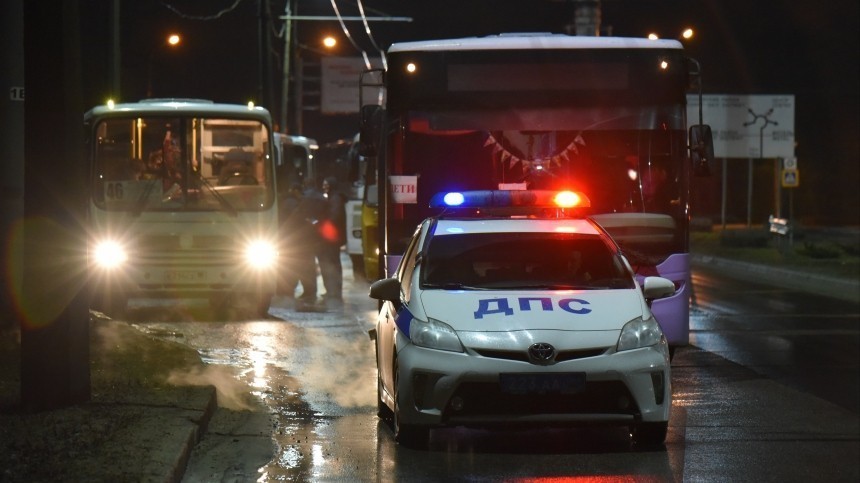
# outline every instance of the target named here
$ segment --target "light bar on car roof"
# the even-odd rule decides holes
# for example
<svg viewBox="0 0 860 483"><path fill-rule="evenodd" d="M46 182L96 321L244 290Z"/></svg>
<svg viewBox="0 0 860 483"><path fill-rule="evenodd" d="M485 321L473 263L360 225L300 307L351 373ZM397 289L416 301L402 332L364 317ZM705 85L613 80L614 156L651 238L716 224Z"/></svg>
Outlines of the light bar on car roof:
<svg viewBox="0 0 860 483"><path fill-rule="evenodd" d="M581 193L570 191L531 190L481 190L475 191L442 192L434 195L430 201L430 208L500 208L517 207L526 208L530 207L537 208L590 208L590 201L587 196Z"/></svg>

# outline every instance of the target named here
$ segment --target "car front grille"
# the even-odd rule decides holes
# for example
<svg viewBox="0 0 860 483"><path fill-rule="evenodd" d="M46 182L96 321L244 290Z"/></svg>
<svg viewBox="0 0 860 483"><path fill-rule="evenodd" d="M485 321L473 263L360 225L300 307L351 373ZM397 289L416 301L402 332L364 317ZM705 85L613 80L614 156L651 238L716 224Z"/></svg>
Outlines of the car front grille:
<svg viewBox="0 0 860 483"><path fill-rule="evenodd" d="M559 393L537 394L508 394L501 391L499 385L495 383L478 382L461 384L450 399L460 402L456 411L449 406L443 411L443 420L447 421L454 418L530 415L600 414L638 415L639 411L634 399L625 385L619 381L598 381L586 383L584 391L571 394Z"/></svg>
<svg viewBox="0 0 860 483"><path fill-rule="evenodd" d="M527 351L511 351L487 349L473 349L478 355L488 358L525 362L529 362L529 357ZM571 350L562 350L558 352L554 360L556 363L561 362L598 356L604 354L609 348L592 348L594 349Z"/></svg>

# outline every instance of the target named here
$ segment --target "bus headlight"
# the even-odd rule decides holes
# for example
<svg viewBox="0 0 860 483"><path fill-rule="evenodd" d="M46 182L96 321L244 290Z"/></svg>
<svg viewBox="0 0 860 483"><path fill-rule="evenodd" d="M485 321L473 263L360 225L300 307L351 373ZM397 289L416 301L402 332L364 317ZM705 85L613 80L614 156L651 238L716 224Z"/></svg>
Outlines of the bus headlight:
<svg viewBox="0 0 860 483"><path fill-rule="evenodd" d="M278 250L275 244L265 240L255 240L246 246L244 254L246 262L251 266L257 269L262 269L273 268L276 266L278 257Z"/></svg>
<svg viewBox="0 0 860 483"><path fill-rule="evenodd" d="M123 265L128 259L128 255L124 247L115 241L110 240L97 243L94 248L93 255L94 260L97 266L107 269L112 269Z"/></svg>

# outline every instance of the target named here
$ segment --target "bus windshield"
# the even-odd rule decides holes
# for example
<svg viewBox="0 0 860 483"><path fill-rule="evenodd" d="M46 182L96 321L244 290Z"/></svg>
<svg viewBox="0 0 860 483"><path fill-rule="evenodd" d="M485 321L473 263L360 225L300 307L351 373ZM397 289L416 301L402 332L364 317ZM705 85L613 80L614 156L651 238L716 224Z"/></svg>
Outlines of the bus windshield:
<svg viewBox="0 0 860 483"><path fill-rule="evenodd" d="M264 124L255 120L154 115L145 117L103 119L95 128L93 201L99 208L115 211L127 211L137 213L155 211L260 211L270 208L274 201L274 174L271 167L270 132Z"/></svg>
<svg viewBox="0 0 860 483"><path fill-rule="evenodd" d="M684 165L685 155L685 121L681 105L637 106L479 109L475 110L415 110L405 112L398 122L401 127L390 141L389 173L414 179L416 194L414 202L396 206L389 219L391 249L396 252L403 249L396 244L414 231L414 220L430 216L429 199L436 192L450 190L497 189L570 189L585 193L591 200L592 214L606 215L598 220L617 240L633 263L655 265L671 254L686 251L685 221L686 197ZM399 219L404 223L396 231Z"/></svg>

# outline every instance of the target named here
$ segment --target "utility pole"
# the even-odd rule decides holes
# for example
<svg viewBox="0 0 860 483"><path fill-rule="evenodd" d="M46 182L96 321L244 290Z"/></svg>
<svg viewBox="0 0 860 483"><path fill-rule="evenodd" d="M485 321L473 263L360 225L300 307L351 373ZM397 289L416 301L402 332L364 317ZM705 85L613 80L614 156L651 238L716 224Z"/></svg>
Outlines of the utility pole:
<svg viewBox="0 0 860 483"><path fill-rule="evenodd" d="M24 122L24 174L23 277L17 312L21 330L21 386L22 406L29 411L48 410L85 402L90 399L88 294L86 288L86 234L81 222L86 218L87 168L83 158L82 116L83 104L78 0L44 0L39 2L23 1L23 11L26 100Z"/></svg>
<svg viewBox="0 0 860 483"><path fill-rule="evenodd" d="M113 99L119 101L121 98L120 81L121 83L121 73L120 16L120 0L112 0L110 15L110 27L111 43L110 41L111 65L110 94Z"/></svg>
<svg viewBox="0 0 860 483"><path fill-rule="evenodd" d="M281 107L280 119L283 132L290 134L291 130L288 125L288 120L290 80L292 66L291 61L294 49L298 46L295 26L291 25L295 21L363 21L412 22L412 17L400 17L384 16L380 17L330 16L304 16L296 15L293 0L287 0L285 12L279 19L285 21L285 26L282 80ZM293 126L293 133L301 134L299 127ZM301 101L296 94L296 100L297 108L301 105ZM302 76L299 71L297 77ZM300 88L297 82L295 87ZM301 68L298 64L296 67Z"/></svg>
<svg viewBox="0 0 860 483"><path fill-rule="evenodd" d="M258 62L259 66L257 95L259 100L259 104L271 110L274 103L274 93L271 64L271 35L269 34L271 25L271 20L269 16L270 0L258 0Z"/></svg>

